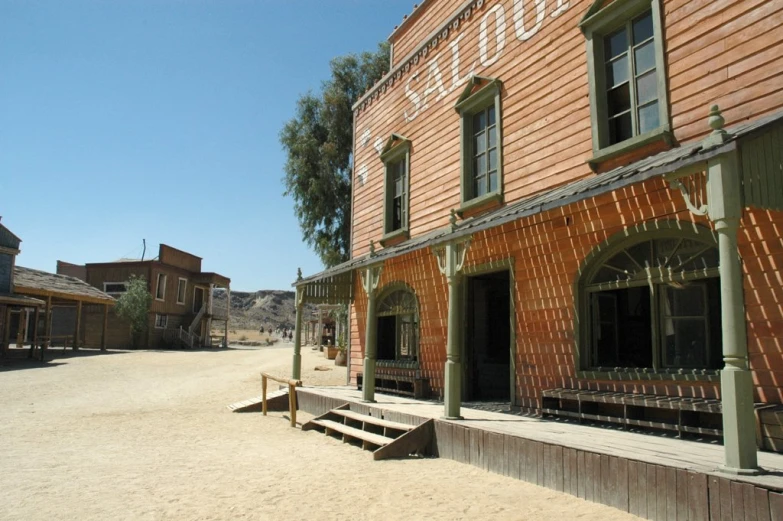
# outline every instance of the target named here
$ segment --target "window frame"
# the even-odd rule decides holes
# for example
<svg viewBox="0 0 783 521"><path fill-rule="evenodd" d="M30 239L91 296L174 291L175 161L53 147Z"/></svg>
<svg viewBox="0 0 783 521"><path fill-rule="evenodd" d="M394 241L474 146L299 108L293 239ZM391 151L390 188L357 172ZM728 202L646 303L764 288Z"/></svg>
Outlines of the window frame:
<svg viewBox="0 0 783 521"><path fill-rule="evenodd" d="M383 247L389 242L401 237L405 239L409 238L410 208L410 163L411 141L399 134L392 134L381 152L380 158L384 165L384 191L383 236L380 242ZM405 170L403 188L404 192L402 203L404 210L404 216L401 228L391 229L394 193L394 184L391 178L392 172L391 167L401 162L404 164Z"/></svg>
<svg viewBox="0 0 783 521"><path fill-rule="evenodd" d="M167 280L167 275L159 271L156 278L156 288L155 299L158 301L165 302L165 296ZM161 277L163 278L162 291L161 290ZM163 296L157 296L161 294Z"/></svg>
<svg viewBox="0 0 783 521"><path fill-rule="evenodd" d="M612 380L666 380L719 381L719 369L665 368L659 359L664 355L660 337L663 299L659 296L651 296L652 341L650 346L654 363L652 368L606 368L593 365L593 312L591 304L593 296L604 291L644 286L649 286L651 277L608 283L591 283L593 278L606 262L622 251L636 244L651 240L673 238L694 240L718 249L717 238L713 231L701 225L677 221L659 221L639 224L616 234L594 248L583 261L577 273L574 289L575 308L576 312L574 326L576 344L574 353L577 378ZM688 272L671 276L672 281L704 281L719 277L719 267L713 267L700 273ZM652 281L655 287L660 287L661 281Z"/></svg>
<svg viewBox="0 0 783 521"><path fill-rule="evenodd" d="M155 329L166 329L167 327L168 319L168 315L166 314L156 314L155 317L155 326L154 324ZM159 325L162 321L164 325Z"/></svg>
<svg viewBox="0 0 783 521"><path fill-rule="evenodd" d="M674 141L670 120L663 32L663 19L660 0L617 0L601 8L602 0L597 0L588 10L580 25L586 39L587 61L593 156L588 162L592 169L596 169L599 163L652 143L662 141L671 146ZM609 134L604 44L604 37L619 29L632 23L634 19L649 10L652 15L657 83L659 127L614 144L609 144ZM631 98L631 110L635 111L639 105ZM632 50L633 46L631 41L628 48ZM632 75L628 81L634 82Z"/></svg>
<svg viewBox="0 0 783 521"><path fill-rule="evenodd" d="M461 204L457 212L460 216L467 211L493 203L502 203L504 190L503 165L502 99L502 83L499 79L474 76L467 82L466 87L455 105L455 109L460 116L460 134L461 172L460 176L461 190L460 200ZM497 149L497 167L498 185L496 190L477 196L473 195L473 183L475 175L473 168L473 116L486 109L494 105L495 115L495 126ZM473 89L478 86L478 90Z"/></svg>
<svg viewBox="0 0 783 521"><path fill-rule="evenodd" d="M128 281L124 282L103 282L103 292L111 296L120 296L127 292L128 288ZM125 290L121 292L109 292L106 287L110 285L124 285Z"/></svg>
<svg viewBox="0 0 783 521"><path fill-rule="evenodd" d="M420 322L419 303L418 297L411 287L402 282L395 282L388 285L379 293L376 303L376 321L382 317L395 316L395 359L379 359L375 362L380 366L386 367L409 368L418 368L420 361L420 330L421 326ZM415 309L410 313L387 313L379 311L381 307L387 298L400 291L408 293L415 304ZM413 327L410 350L412 354L405 358L401 358L401 321L399 317L408 316L413 315Z"/></svg>
<svg viewBox="0 0 783 521"><path fill-rule="evenodd" d="M187 287L187 279L179 276L178 281L176 303L179 305L186 305ZM184 281L184 288L182 292L183 297L180 302L180 286Z"/></svg>

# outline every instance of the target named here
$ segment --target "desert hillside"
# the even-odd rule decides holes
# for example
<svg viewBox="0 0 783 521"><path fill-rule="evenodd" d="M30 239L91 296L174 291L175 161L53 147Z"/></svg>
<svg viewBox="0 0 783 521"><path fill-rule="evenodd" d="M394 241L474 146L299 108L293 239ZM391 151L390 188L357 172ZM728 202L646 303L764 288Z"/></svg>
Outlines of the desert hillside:
<svg viewBox="0 0 783 521"><path fill-rule="evenodd" d="M262 290L254 292L231 291L230 329L249 329L253 330L271 326L289 329L293 328L295 323L295 310L294 299L295 295L294 291L272 290ZM222 291L216 291L214 295L215 306L225 307L226 294ZM306 306L305 317L315 308L311 306Z"/></svg>

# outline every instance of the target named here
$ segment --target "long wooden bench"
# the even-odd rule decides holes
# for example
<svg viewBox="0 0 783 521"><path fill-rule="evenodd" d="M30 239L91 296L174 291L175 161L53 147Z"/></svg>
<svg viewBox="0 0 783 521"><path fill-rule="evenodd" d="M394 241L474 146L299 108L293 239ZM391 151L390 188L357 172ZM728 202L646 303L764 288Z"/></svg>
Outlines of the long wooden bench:
<svg viewBox="0 0 783 521"><path fill-rule="evenodd" d="M619 424L625 428L636 427L676 432L678 437L689 434L722 438L721 420L722 408L720 400L711 399L661 396L603 391L561 389L543 390L542 411L543 416L555 416L575 419L580 422L589 421Z"/></svg>
<svg viewBox="0 0 783 521"><path fill-rule="evenodd" d="M417 399L426 398L429 394L429 379L421 377L420 371L416 370L384 367L376 367L375 384L376 390L388 392L389 393L410 396ZM357 373L357 380L358 389L362 390L363 380L363 373Z"/></svg>

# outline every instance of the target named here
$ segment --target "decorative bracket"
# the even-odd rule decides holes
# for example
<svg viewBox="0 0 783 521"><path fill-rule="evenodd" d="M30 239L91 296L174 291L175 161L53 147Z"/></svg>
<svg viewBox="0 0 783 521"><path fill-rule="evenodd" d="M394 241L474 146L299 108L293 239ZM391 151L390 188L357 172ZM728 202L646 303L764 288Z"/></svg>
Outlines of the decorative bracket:
<svg viewBox="0 0 783 521"><path fill-rule="evenodd" d="M670 182L672 188L679 189L682 195L687 208L694 214L700 216L704 216L708 214L708 205L704 203L697 206L692 200L691 190L683 183L681 179L675 179ZM696 195L698 199L698 194L696 194Z"/></svg>
<svg viewBox="0 0 783 521"><path fill-rule="evenodd" d="M382 264L368 267L360 272L362 286L366 293L369 295L376 290L379 284L382 268Z"/></svg>
<svg viewBox="0 0 783 521"><path fill-rule="evenodd" d="M437 259L439 271L447 277L451 277L455 276L462 270L471 241L471 237L469 236L444 244L433 247L432 250Z"/></svg>

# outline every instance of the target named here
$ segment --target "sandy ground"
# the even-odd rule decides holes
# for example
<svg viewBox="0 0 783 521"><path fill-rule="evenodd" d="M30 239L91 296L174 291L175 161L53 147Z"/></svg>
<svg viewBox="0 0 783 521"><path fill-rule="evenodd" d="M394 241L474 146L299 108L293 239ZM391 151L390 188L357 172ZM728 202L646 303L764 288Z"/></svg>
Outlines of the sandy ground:
<svg viewBox="0 0 783 521"><path fill-rule="evenodd" d="M260 394L259 370L290 374L291 343L273 347L223 350L53 353L54 359L43 366L35 363L0 366L0 436L3 442L0 451L0 520L76 520L248 519L351 519L407 520L414 519L627 520L639 519L623 512L447 460L429 458L373 462L369 453L320 434L290 428L282 414L230 413L225 405ZM344 383L345 372L306 347L303 351L303 379L306 384ZM332 371L314 371L315 366L332 367Z"/></svg>

